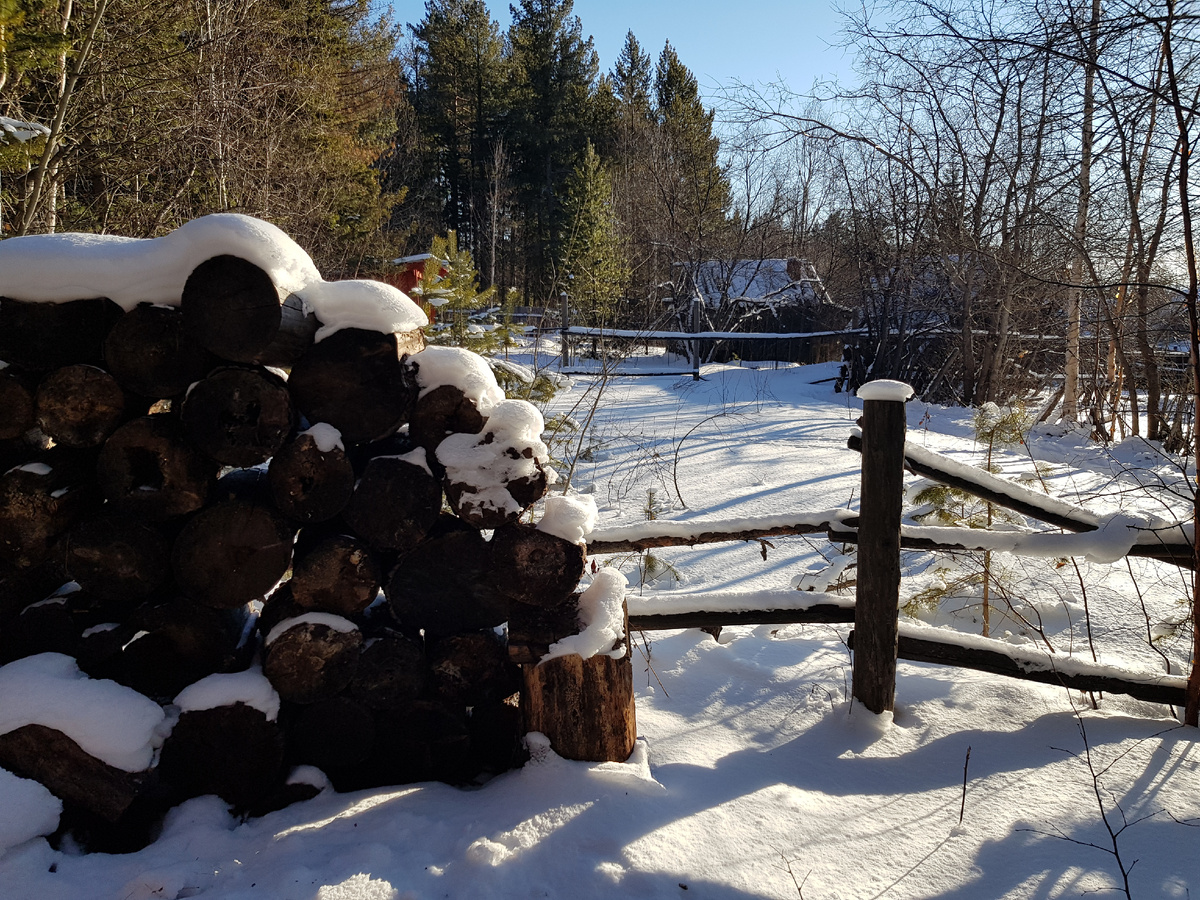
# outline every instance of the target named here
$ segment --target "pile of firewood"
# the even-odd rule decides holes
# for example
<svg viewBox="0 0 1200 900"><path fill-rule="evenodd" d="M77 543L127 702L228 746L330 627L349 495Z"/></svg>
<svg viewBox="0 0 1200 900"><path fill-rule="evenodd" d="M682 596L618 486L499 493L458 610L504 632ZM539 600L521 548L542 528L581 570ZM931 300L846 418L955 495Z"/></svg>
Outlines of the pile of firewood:
<svg viewBox="0 0 1200 900"><path fill-rule="evenodd" d="M63 824L143 822L185 798L214 792L239 810L258 814L317 791L309 785L285 783L295 766L314 765L341 791L433 778L459 783L521 763L520 664L535 665L551 643L576 630L574 593L584 569L584 547L517 520L544 493L551 478L536 409L502 397L485 362L460 349L425 346L420 329L395 335L346 326L316 342L317 320L257 266L236 256L216 256L194 270L177 307L141 303L127 312L105 298L45 303L0 300L0 574L0 664L47 651L69 655L92 678L111 679L170 707L182 690L210 675L260 668L282 702L275 719L243 702L180 713L151 771L127 774L93 759L55 730L32 724L0 736L0 768L40 780L67 803Z"/></svg>

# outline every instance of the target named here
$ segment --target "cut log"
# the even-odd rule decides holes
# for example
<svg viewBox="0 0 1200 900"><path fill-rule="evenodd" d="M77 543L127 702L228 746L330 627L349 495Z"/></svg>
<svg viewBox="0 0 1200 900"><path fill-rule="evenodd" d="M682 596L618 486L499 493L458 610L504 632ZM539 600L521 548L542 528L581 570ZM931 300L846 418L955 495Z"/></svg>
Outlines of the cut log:
<svg viewBox="0 0 1200 900"><path fill-rule="evenodd" d="M378 710L396 710L425 694L429 681L429 672L424 650L419 642L397 632L389 631L378 637L369 639L364 645L356 671L348 690L350 696L369 707Z"/></svg>
<svg viewBox="0 0 1200 900"><path fill-rule="evenodd" d="M180 799L213 793L239 810L252 807L276 791L283 780L284 738L280 726L258 709L239 702L231 705L184 712L163 745L158 770L160 777L173 788Z"/></svg>
<svg viewBox="0 0 1200 900"><path fill-rule="evenodd" d="M303 524L325 522L337 516L345 507L353 493L355 481L354 471L346 452L337 446L322 448L311 434L303 433L281 448L272 458L269 467L270 488L274 503L282 513Z"/></svg>
<svg viewBox="0 0 1200 900"><path fill-rule="evenodd" d="M289 378L289 387L299 410L311 422L326 422L338 429L346 440L353 443L377 441L393 433L410 419L417 392L415 378L401 360L425 346L420 330L398 335L386 334L347 327L313 345L295 364Z"/></svg>
<svg viewBox="0 0 1200 900"><path fill-rule="evenodd" d="M66 573L82 587L104 600L134 602L144 599L166 585L170 578L171 542L162 529L151 523L120 514L111 514L79 523L67 533L64 542Z"/></svg>
<svg viewBox="0 0 1200 900"><path fill-rule="evenodd" d="M126 408L125 392L110 374L97 367L80 364L60 368L48 374L40 383L36 392L36 420L38 427L58 444L78 448L99 446L114 432L125 416Z"/></svg>
<svg viewBox="0 0 1200 900"><path fill-rule="evenodd" d="M123 388L140 396L155 399L172 398L183 394L191 384L200 380L220 362L215 356L199 344L185 337L182 312L179 308L142 303L123 315L108 332L103 348L106 368Z"/></svg>
<svg viewBox="0 0 1200 900"><path fill-rule="evenodd" d="M444 635L495 627L507 620L511 604L494 588L495 570L492 564L489 544L473 529L463 528L426 541L401 558L389 576L384 593L397 621L408 628L423 629L430 635Z"/></svg>
<svg viewBox="0 0 1200 900"><path fill-rule="evenodd" d="M185 335L224 360L286 367L296 361L311 344L318 325L315 315L305 314L301 298L278 291L267 272L248 261L231 255L221 255L200 263L188 278L182 294L181 305Z"/></svg>
<svg viewBox="0 0 1200 900"><path fill-rule="evenodd" d="M81 299L62 303L46 303L18 301L0 297L0 360L35 371L44 371L80 363L98 365L102 363L102 345L109 329L124 314L122 308L106 298Z"/></svg>
<svg viewBox="0 0 1200 900"><path fill-rule="evenodd" d="M295 532L291 523L271 507L263 504L235 499L217 503L204 509L189 520L176 538L172 551L172 568L178 588L199 603L217 608L234 608L266 596L284 576L290 566Z"/></svg>
<svg viewBox="0 0 1200 900"><path fill-rule="evenodd" d="M410 423L409 434L415 444L424 448L431 457L439 444L449 435L455 433L475 434L483 430L485 418L478 410L474 402L465 395L461 389L453 385L441 385L421 396L416 402Z"/></svg>
<svg viewBox="0 0 1200 900"><path fill-rule="evenodd" d="M441 509L442 495L440 484L424 467L397 457L377 457L368 463L343 514L346 523L374 549L382 551L407 551L422 540L437 521Z"/></svg>
<svg viewBox="0 0 1200 900"><path fill-rule="evenodd" d="M295 418L290 395L284 380L265 370L240 367L223 367L215 370L191 388L182 405L181 417L187 438L213 459L225 465L236 467L251 467L270 459L284 444L294 428Z"/></svg>
<svg viewBox="0 0 1200 900"><path fill-rule="evenodd" d="M233 610L218 610L202 606L184 598L175 598L165 602L146 604L134 612L120 633L132 630L117 655L106 657L90 653L90 662L80 658L81 668L94 678L108 678L161 701L168 701L191 683L212 674L244 668L246 661L239 651L239 641L251 616L245 607Z"/></svg>
<svg viewBox="0 0 1200 900"><path fill-rule="evenodd" d="M288 627L286 621L275 628L285 628L266 643L263 671L283 700L294 703L308 704L331 698L342 692L350 683L356 672L362 645L362 634L355 628L338 630L325 623L299 621Z"/></svg>
<svg viewBox="0 0 1200 900"><path fill-rule="evenodd" d="M473 707L469 719L473 765L484 771L496 774L523 766L529 757L523 743L522 715L515 696L502 701Z"/></svg>
<svg viewBox="0 0 1200 900"><path fill-rule="evenodd" d="M462 711L449 709L437 701L415 701L402 711L378 713L376 719L375 749L370 759L350 773L343 774L338 787L342 791L439 779L453 783L463 783L473 775L470 735L466 717Z"/></svg>
<svg viewBox="0 0 1200 900"><path fill-rule="evenodd" d="M331 535L296 557L290 582L293 599L304 609L330 612L342 616L350 616L363 610L376 599L381 582L382 574L379 566L365 543L347 535Z"/></svg>
<svg viewBox="0 0 1200 900"><path fill-rule="evenodd" d="M147 773L130 773L109 765L85 752L74 740L57 730L41 725L29 724L0 735L0 767L22 777L38 781L59 798L77 804L111 822L118 820L135 800L147 779Z"/></svg>
<svg viewBox="0 0 1200 900"><path fill-rule="evenodd" d="M330 777L335 787L339 785L338 770L364 763L374 750L375 732L375 718L372 709L344 695L302 706L288 721L286 730L288 759L294 764L308 764L318 767Z"/></svg>
<svg viewBox="0 0 1200 900"><path fill-rule="evenodd" d="M527 524L515 523L496 529L491 543L493 576L496 588L511 600L536 606L557 607L574 592L584 572L586 555L584 547Z"/></svg>
<svg viewBox="0 0 1200 900"><path fill-rule="evenodd" d="M113 507L136 517L162 521L196 511L204 505L215 482L219 465L187 442L177 421L166 415L155 415L132 420L116 430L103 446L96 465L96 476L101 492Z"/></svg>
<svg viewBox="0 0 1200 900"><path fill-rule="evenodd" d="M521 700L526 732L540 732L546 736L555 752L567 759L594 761L626 761L633 751L636 735L632 661L628 627L626 627L623 656L617 660L603 653L586 659L576 654L555 657L535 665L523 665L524 681Z"/></svg>
<svg viewBox="0 0 1200 900"><path fill-rule="evenodd" d="M85 478L80 465L66 453L46 457L54 462L28 464L0 474L0 557L20 567L37 566L47 559L51 551L51 544L80 518L98 505L99 497Z"/></svg>
<svg viewBox="0 0 1200 900"><path fill-rule="evenodd" d="M520 690L521 676L519 668L510 662L503 639L490 630L453 635L436 641L429 650L429 661L434 694L450 708L467 707L498 702Z"/></svg>
<svg viewBox="0 0 1200 900"><path fill-rule="evenodd" d="M523 603L512 603L508 625L508 658L514 663L526 664L539 662L547 653L551 645L579 631L577 595L571 593L555 606L535 606Z"/></svg>
<svg viewBox="0 0 1200 900"><path fill-rule="evenodd" d="M7 441L19 438L35 424L35 397L36 384L33 379L22 375L9 367L0 371L0 440Z"/></svg>

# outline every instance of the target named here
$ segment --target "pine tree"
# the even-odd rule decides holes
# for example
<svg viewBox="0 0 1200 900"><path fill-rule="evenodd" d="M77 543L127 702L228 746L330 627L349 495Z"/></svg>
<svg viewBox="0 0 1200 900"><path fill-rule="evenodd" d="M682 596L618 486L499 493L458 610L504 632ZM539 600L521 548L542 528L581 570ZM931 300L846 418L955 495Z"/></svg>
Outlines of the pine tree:
<svg viewBox="0 0 1200 900"><path fill-rule="evenodd" d="M610 325L614 320L628 275L613 213L611 181L594 148L588 143L584 157L567 179L563 235L559 236L563 254L562 264L574 308L584 312L590 326Z"/></svg>
<svg viewBox="0 0 1200 900"><path fill-rule="evenodd" d="M489 331L470 321L471 314L486 309L496 296L495 286L480 290L478 274L470 251L459 247L456 233L451 230L443 237L434 238L417 295L436 311L433 317L442 320L429 328L429 336L433 343L446 343L479 351L492 348L496 339Z"/></svg>
<svg viewBox="0 0 1200 900"><path fill-rule="evenodd" d="M525 296L532 301L544 303L558 292L555 264L562 256L558 241L561 234L561 198L565 180L584 153L594 121L594 101L599 62L590 38L584 41L580 20L572 14L573 0L522 0L513 9L513 20L509 35L512 92L508 128L514 159L514 173L524 217L523 230L525 253Z"/></svg>

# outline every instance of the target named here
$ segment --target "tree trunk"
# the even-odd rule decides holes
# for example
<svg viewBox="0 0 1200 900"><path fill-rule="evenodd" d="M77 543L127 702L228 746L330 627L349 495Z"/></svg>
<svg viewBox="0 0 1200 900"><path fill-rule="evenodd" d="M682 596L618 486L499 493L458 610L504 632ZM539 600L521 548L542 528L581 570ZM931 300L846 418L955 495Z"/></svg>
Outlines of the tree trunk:
<svg viewBox="0 0 1200 900"><path fill-rule="evenodd" d="M303 433L282 447L272 458L268 470L272 499L278 509L287 516L303 524L325 522L337 516L349 501L354 489L355 477L353 468L344 450L336 446L323 451L311 434Z"/></svg>
<svg viewBox="0 0 1200 900"><path fill-rule="evenodd" d="M56 369L42 380L36 391L37 426L58 444L78 448L100 446L116 429L126 414L126 398L123 389L110 374L94 366L79 364Z"/></svg>

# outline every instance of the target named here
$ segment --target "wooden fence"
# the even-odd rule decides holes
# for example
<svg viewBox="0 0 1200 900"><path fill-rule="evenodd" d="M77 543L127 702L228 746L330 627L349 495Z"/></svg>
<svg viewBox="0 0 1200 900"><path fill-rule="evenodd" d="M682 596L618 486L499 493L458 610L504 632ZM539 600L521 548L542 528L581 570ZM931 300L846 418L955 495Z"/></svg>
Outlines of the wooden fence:
<svg viewBox="0 0 1200 900"><path fill-rule="evenodd" d="M1146 701L1187 707L1189 725L1200 685L1200 669L1194 660L1191 676L1113 671L1112 667L975 637L959 642L931 638L929 629L899 624L900 554L902 549L1032 552L1035 537L1055 552L1042 555L1069 556L1074 545L1082 554L1085 535L1108 524L1089 511L974 469L968 476L963 467L920 447L906 445L904 403L894 382L873 390L874 382L859 389L864 401L862 428L851 435L847 446L863 453L860 514L839 510L743 523L737 531L722 529L721 524L655 522L656 533L621 534L620 530L593 532L588 541L589 555L729 541L764 541L781 535L824 534L832 542L860 544L855 599L797 590L744 596L744 602L729 594L705 607L644 614L631 609L630 629L647 630L744 624L837 623L854 625L848 642L853 650L853 696L874 712L893 709L897 659L957 666L1080 690L1119 693ZM1071 533L1029 535L964 528L925 529L901 524L904 468ZM1138 533L1127 554L1164 560L1188 569L1196 566L1191 525L1179 524Z"/></svg>

